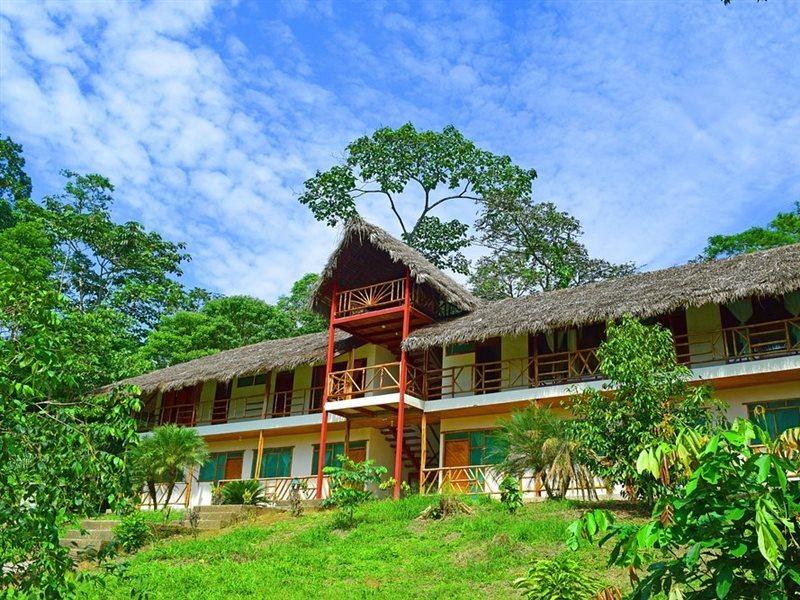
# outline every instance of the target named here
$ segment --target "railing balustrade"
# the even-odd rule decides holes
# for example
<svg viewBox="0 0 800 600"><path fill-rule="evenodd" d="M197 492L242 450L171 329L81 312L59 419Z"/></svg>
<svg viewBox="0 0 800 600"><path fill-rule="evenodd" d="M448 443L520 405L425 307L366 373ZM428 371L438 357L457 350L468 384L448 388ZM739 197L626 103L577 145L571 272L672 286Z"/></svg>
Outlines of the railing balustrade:
<svg viewBox="0 0 800 600"><path fill-rule="evenodd" d="M316 494L317 475L311 475L310 476L290 477L278 477L256 478L260 485L268 502L281 502L290 501L292 486L297 482L301 499L305 500L309 500L314 498ZM323 499L329 495L329 477L323 477ZM222 488L227 484L234 481L243 481L239 478L237 479L220 479L215 483Z"/></svg>
<svg viewBox="0 0 800 600"><path fill-rule="evenodd" d="M493 362L452 366L424 371L407 364L406 393L421 399L430 400L585 381L601 378L596 347L562 352L548 353ZM750 361L800 353L800 317L777 321L722 329L722 330L675 335L674 342L678 361L689 366L700 366ZM264 418L276 418L321 412L323 388L319 387L286 391L272 391L266 401L263 394L229 399L225 408L225 420L219 420L219 401L207 401L196 404L173 405L139 416L140 430L157 424L174 423L192 426ZM333 372L329 377L329 401L335 402L348 399L381 395L399 391L400 361Z"/></svg>
<svg viewBox="0 0 800 600"><path fill-rule="evenodd" d="M371 311L398 307L403 305L405 298L405 278L397 279L341 291L336 294L336 309L335 318L343 318L361 314ZM412 284L411 297L411 303L413 307L429 315L433 316L439 312L436 299L427 293L419 286Z"/></svg>

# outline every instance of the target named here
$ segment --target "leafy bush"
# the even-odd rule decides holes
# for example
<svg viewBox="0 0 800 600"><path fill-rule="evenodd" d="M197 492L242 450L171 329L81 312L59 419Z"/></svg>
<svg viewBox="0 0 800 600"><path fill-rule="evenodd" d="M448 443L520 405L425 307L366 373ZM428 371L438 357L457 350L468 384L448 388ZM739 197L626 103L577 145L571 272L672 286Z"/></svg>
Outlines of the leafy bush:
<svg viewBox="0 0 800 600"><path fill-rule="evenodd" d="M327 507L334 506L338 508L342 517L341 526L350 527L354 524L354 512L356 507L372 498L373 494L370 490L366 489L369 484L380 485L382 477L387 473L386 467L375 465L372 459L357 463L343 455L338 455L338 459L341 463L342 467L329 466L324 468L324 473L329 477L330 491L330 496L323 501L323 506Z"/></svg>
<svg viewBox="0 0 800 600"><path fill-rule="evenodd" d="M671 332L658 325L647 326L627 314L619 324L609 324L606 339L597 351L602 375L608 380L600 389L590 388L571 398L571 409L576 418L570 425L575 438L581 441L582 459L596 475L611 483L623 485L628 495L652 503L661 491L659 482L647 473L638 472L635 468L636 459L644 444L674 441L678 431L685 427L698 427L709 431L722 422L721 403L714 399L708 387L690 385L691 370L678 362Z"/></svg>
<svg viewBox="0 0 800 600"><path fill-rule="evenodd" d="M125 552L135 552L151 539L152 535L151 529L146 518L138 510L125 515L120 522L114 529L114 533L115 541L122 547Z"/></svg>
<svg viewBox="0 0 800 600"><path fill-rule="evenodd" d="M576 560L570 556L562 554L552 559L544 559L537 561L527 575L514 581L514 587L522 590L524 597L533 600L589 600L594 597L596 591Z"/></svg>
<svg viewBox="0 0 800 600"><path fill-rule="evenodd" d="M508 510L512 514L516 512L523 504L523 496L520 487L520 483L518 479L512 475L506 475L500 483L501 502Z"/></svg>
<svg viewBox="0 0 800 600"><path fill-rule="evenodd" d="M690 429L682 431L675 442L651 445L641 452L636 469L660 480L666 491L656 503L650 520L642 527L614 523L613 515L600 510L592 510L570 526L570 546L575 549L584 538L602 544L611 539L616 540L609 563L629 568L635 587L632 600L645 600L660 592L671 598L700 599L710 598L787 599L800 597L800 489L796 481L789 481L787 474L798 470L800 428L788 431L775 441L770 441L766 431L746 420L738 419L729 428L712 435ZM750 446L756 440L761 440L763 451ZM640 581L635 570L644 569L648 571Z"/></svg>
<svg viewBox="0 0 800 600"><path fill-rule="evenodd" d="M256 505L264 503L266 499L263 488L257 480L237 480L228 482L222 487L222 504L231 504Z"/></svg>

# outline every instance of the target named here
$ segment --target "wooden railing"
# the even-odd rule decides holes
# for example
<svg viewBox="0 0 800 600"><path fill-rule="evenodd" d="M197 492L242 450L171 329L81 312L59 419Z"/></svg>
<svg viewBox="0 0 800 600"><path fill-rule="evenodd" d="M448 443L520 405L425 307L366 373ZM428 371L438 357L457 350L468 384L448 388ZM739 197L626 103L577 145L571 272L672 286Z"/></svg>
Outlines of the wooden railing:
<svg viewBox="0 0 800 600"><path fill-rule="evenodd" d="M341 291L336 294L336 309L335 318L341 318L365 313L371 311L402 306L405 298L405 279L402 278ZM432 316L437 314L437 301L431 296L425 293L420 286L412 284L411 297L411 303L415 308Z"/></svg>
<svg viewBox="0 0 800 600"><path fill-rule="evenodd" d="M336 401L369 396L385 394L400 391L400 373L401 363L393 362L384 364L362 367L341 371L331 372L329 379L329 401ZM422 372L409 364L407 370L406 392L417 397L422 397L422 385L423 379Z"/></svg>
<svg viewBox="0 0 800 600"><path fill-rule="evenodd" d="M284 502L290 500L292 486L296 481L299 485L299 491L301 499L308 500L314 498L316 494L317 475L310 475L310 476L288 477L279 477L257 478L261 488L268 502ZM329 495L329 477L323 477L323 499ZM243 479L221 479L215 483L221 487L233 481L240 481Z"/></svg>
<svg viewBox="0 0 800 600"><path fill-rule="evenodd" d="M180 481L175 483L170 499L169 507L184 506L188 506L189 502L188 494L190 493L190 486L184 481ZM166 483L160 483L156 485L156 497L159 507L162 507L167 495L168 487ZM149 492L146 488L141 491L141 507L152 507L153 503Z"/></svg>
<svg viewBox="0 0 800 600"><path fill-rule="evenodd" d="M500 493L500 484L505 474L494 465L484 464L452 467L427 468L422 471L420 494L452 493L485 494L491 495ZM545 489L540 477L529 474L524 474L519 478L521 491L526 494L530 494L536 497L544 496ZM595 479L592 493L588 490L572 486L567 489L567 497L585 498L592 494L600 495L606 492L606 488L602 481Z"/></svg>

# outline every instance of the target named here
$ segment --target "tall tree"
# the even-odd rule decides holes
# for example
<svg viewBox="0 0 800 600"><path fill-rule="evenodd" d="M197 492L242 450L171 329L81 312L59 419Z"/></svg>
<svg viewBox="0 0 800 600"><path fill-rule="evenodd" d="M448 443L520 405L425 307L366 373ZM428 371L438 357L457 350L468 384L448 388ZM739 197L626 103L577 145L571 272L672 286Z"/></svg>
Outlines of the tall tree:
<svg viewBox="0 0 800 600"><path fill-rule="evenodd" d="M800 202L795 202L794 210L787 212L781 212L765 227L752 227L739 233L728 235L716 235L709 237L707 245L699 259L704 260L713 260L751 252L800 242Z"/></svg>
<svg viewBox="0 0 800 600"><path fill-rule="evenodd" d="M30 198L32 190L31 179L25 171L25 161L22 154L22 147L14 142L10 137L0 137L0 230L10 226L14 223L13 210L17 202Z"/></svg>
<svg viewBox="0 0 800 600"><path fill-rule="evenodd" d="M207 301L198 311L180 311L164 316L156 327L150 332L140 354L151 366L164 367L221 351L267 340L289 337L324 330L326 321L308 308L310 293L319 276L308 273L294 284L289 295L282 296L274 306L260 299L247 296L220 297Z"/></svg>
<svg viewBox="0 0 800 600"><path fill-rule="evenodd" d="M0 233L0 426L0 554L4 568L0 572L0 589L21 591L24 597L60 598L71 591L66 573L73 567L67 549L58 544L61 530L82 516L110 503L112 509L125 500L131 491L125 463L116 452L137 439L134 420L130 416L141 406L133 390L119 389L97 397L91 392L105 376L109 340L118 337L106 316L79 312L58 290L56 280L49 275L55 266L46 262L52 251L51 241L39 224L21 223ZM25 264L33 256L32 265Z"/></svg>
<svg viewBox="0 0 800 600"><path fill-rule="evenodd" d="M385 127L352 142L346 147L344 163L323 172L319 171L304 183L305 190L298 200L309 207L317 220L324 221L331 226L358 214L357 200L373 197L383 199L398 222L403 240L426 255L436 266L467 274L468 262L461 251L469 245L468 224L456 219L444 221L431 213L444 203L469 201L481 203L501 192L517 197L529 197L536 172L513 164L509 156L495 154L479 148L451 125L440 131L418 131L410 122L396 129ZM412 211L405 208L412 202L419 208ZM411 213L415 216L408 221L401 215Z"/></svg>
<svg viewBox="0 0 800 600"><path fill-rule="evenodd" d="M322 331L327 328L327 319L310 309L310 302L313 291L320 277L318 274L308 273L293 284L289 294L280 297L277 302L277 307L289 315L295 324L296 328L294 335L298 335Z"/></svg>
<svg viewBox="0 0 800 600"><path fill-rule="evenodd" d="M476 226L479 243L490 250L490 254L477 260L469 280L476 294L490 300L519 296L626 275L636 271L633 263L613 264L604 260L590 257L587 248L579 241L583 232L579 221L568 213L559 211L553 203L538 203L528 198L502 194L481 205L481 211Z"/></svg>
<svg viewBox="0 0 800 600"><path fill-rule="evenodd" d="M18 203L20 218L41 222L56 245L56 269L54 273L60 291L72 300L78 310L85 312L101 307L117 310L131 318L133 324L140 333L155 324L161 314L181 306L187 300L183 287L176 279L182 275L181 264L190 258L184 251L185 244L169 242L156 232L147 231L140 223L131 221L123 224L115 223L110 214L113 186L106 178L95 174L83 175L64 170L67 182L63 193L46 197L41 204L25 201Z"/></svg>

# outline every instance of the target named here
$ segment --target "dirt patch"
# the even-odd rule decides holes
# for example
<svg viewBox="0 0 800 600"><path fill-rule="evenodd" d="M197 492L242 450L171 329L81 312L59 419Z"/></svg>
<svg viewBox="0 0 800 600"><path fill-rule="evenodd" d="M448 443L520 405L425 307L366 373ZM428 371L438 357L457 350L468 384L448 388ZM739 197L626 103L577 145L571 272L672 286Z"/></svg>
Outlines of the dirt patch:
<svg viewBox="0 0 800 600"><path fill-rule="evenodd" d="M444 541L449 542L451 542L459 539L462 535L460 532L451 532L444 536Z"/></svg>
<svg viewBox="0 0 800 600"><path fill-rule="evenodd" d="M487 561L487 545L481 545L460 550L452 554L451 560L454 565L459 567L463 567L477 563Z"/></svg>
<svg viewBox="0 0 800 600"><path fill-rule="evenodd" d="M424 533L427 529L428 522L423 520L418 520L414 519L407 526L407 530L413 534L420 535Z"/></svg>

